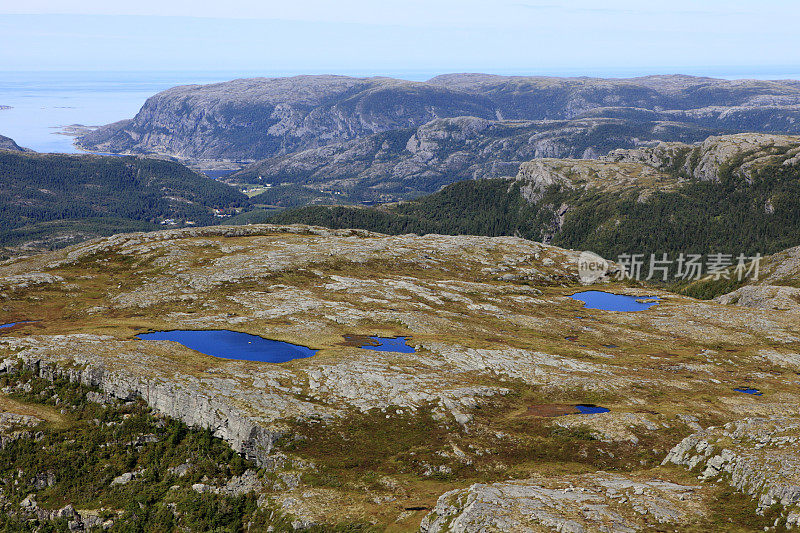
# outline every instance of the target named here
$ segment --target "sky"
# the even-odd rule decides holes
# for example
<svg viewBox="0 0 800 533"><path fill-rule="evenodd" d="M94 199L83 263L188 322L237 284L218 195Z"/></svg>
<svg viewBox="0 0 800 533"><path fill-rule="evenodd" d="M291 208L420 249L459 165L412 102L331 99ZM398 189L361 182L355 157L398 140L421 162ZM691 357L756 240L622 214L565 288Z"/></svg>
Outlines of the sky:
<svg viewBox="0 0 800 533"><path fill-rule="evenodd" d="M0 3L0 70L235 70L251 72L299 72L392 73L406 71L466 71L576 74L629 73L636 74L681 72L695 74L754 73L800 72L800 35L795 26L800 17L800 1L680 0L663 1L619 0L590 1L524 0L296 0L284 1L254 0L142 0L123 2L108 0L28 0Z"/></svg>

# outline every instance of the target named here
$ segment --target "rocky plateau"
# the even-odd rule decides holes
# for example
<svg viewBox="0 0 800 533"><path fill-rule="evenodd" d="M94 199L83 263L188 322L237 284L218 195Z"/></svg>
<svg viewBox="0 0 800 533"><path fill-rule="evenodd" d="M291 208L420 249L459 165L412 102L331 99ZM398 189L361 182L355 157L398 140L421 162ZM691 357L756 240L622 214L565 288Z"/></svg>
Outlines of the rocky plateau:
<svg viewBox="0 0 800 533"><path fill-rule="evenodd" d="M587 309L569 295L585 289L576 272L578 252L513 237L384 235L361 230L332 230L308 226L249 225L194 228L119 235L0 265L0 308L4 322L36 321L0 331L0 373L28 370L49 380L61 375L102 389L96 400L141 398L158 412L210 430L259 466L259 472L237 482L296 517L297 528L360 519L386 531L633 531L657 528L704 531L722 527L719 494L732 490L755 517L774 512L781 527L797 525L799 489L796 464L800 322L796 307L777 311L697 299L614 279L614 268L598 282L603 290L662 300L646 311L630 313ZM230 329L315 348L317 355L280 364L213 358L174 342L138 340L137 333L177 329ZM377 424L368 427L375 441L349 444L369 456L380 443L414 442L376 470L366 482L330 459L347 451L333 439L344 424ZM407 336L416 353L381 352L362 349L349 336ZM542 406L596 404L610 409L606 413L550 417ZM2 403L4 426L23 432L30 416ZM770 262L769 276L796 278L796 270ZM734 391L743 386L758 388L761 397ZM431 420L424 431L411 429L418 420ZM224 488L197 486L197 492Z"/></svg>

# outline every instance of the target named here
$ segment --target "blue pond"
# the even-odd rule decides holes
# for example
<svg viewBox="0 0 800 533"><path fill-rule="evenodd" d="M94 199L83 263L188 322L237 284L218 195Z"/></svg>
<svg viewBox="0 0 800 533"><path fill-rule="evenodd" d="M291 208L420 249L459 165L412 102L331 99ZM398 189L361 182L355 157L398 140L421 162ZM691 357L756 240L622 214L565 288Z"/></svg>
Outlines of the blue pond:
<svg viewBox="0 0 800 533"><path fill-rule="evenodd" d="M735 391L753 395L757 396L761 396L762 392L757 389L751 388L734 388Z"/></svg>
<svg viewBox="0 0 800 533"><path fill-rule="evenodd" d="M594 414L610 412L610 409L602 407L591 405L586 405L582 404L575 406L578 411L582 414Z"/></svg>
<svg viewBox="0 0 800 533"><path fill-rule="evenodd" d="M306 347L285 342L267 339L245 333L226 330L175 330L171 331L138 334L137 338L145 340L173 341L204 354L220 358L263 362L280 363L313 356L318 351Z"/></svg>
<svg viewBox="0 0 800 533"><path fill-rule="evenodd" d="M360 346L360 348L369 350L391 352L410 353L414 353L415 351L414 347L408 345L407 342L408 337L403 337L391 338L375 336L370 336L370 338L378 344L368 344Z"/></svg>
<svg viewBox="0 0 800 533"><path fill-rule="evenodd" d="M21 321L19 322L14 322L0 325L0 328L10 328L16 325L31 323L34 321Z"/></svg>
<svg viewBox="0 0 800 533"><path fill-rule="evenodd" d="M658 303L658 297L648 297L621 295L600 291L584 291L571 295L571 298L584 302L584 308L597 309L611 311L633 312L646 310ZM654 301L642 302L639 300L656 300Z"/></svg>

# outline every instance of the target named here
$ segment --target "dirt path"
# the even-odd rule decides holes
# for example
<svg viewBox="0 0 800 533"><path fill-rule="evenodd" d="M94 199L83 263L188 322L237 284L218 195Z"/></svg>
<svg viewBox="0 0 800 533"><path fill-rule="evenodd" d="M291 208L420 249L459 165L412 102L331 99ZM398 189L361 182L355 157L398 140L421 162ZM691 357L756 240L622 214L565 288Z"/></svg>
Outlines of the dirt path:
<svg viewBox="0 0 800 533"><path fill-rule="evenodd" d="M21 415L30 416L49 422L55 425L62 426L68 423L67 418L54 408L46 406L34 404L28 404L12 399L5 395L0 393L0 412L7 412Z"/></svg>

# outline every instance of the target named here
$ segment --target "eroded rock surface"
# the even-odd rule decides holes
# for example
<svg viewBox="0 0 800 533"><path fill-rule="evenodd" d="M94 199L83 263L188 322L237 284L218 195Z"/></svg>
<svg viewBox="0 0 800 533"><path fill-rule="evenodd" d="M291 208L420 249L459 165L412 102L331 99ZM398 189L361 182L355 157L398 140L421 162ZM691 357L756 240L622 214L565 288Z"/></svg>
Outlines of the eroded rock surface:
<svg viewBox="0 0 800 533"><path fill-rule="evenodd" d="M589 531L603 531L626 533L668 523L677 527L701 514L703 496L698 486L687 486L659 480L641 480L625 476L597 473L567 480L533 479L490 484L476 484L466 489L450 491L440 497L435 508L424 518L420 530L426 533L494 531L510 532L539 531L545 530L574 533Z"/></svg>
<svg viewBox="0 0 800 533"><path fill-rule="evenodd" d="M659 170L676 172L683 176L703 181L719 181L724 171L751 181L755 177L757 171L765 165L781 165L787 167L800 166L800 140L797 136L745 133L732 135L714 136L694 145L689 145L682 143L660 143L654 147L650 147L613 151L601 159L610 162L642 163Z"/></svg>
<svg viewBox="0 0 800 533"><path fill-rule="evenodd" d="M776 502L789 509L795 508L800 500L800 419L793 417L775 417L771 418L749 418L726 424L721 427L714 427L692 434L670 451L664 462L683 465L700 473L698 477L703 480L722 478L733 486L758 500L759 509L762 511Z"/></svg>
<svg viewBox="0 0 800 533"><path fill-rule="evenodd" d="M759 270L756 279L747 279L747 284L731 292L718 296L715 300L724 304L733 304L755 308L797 312L800 308L800 246L784 250L778 253L762 258L759 263Z"/></svg>

